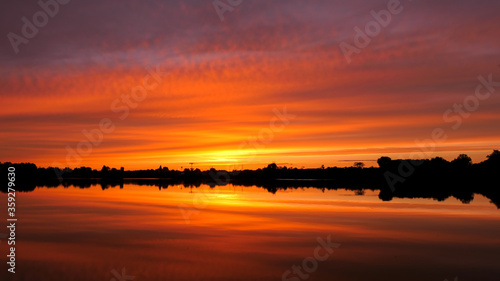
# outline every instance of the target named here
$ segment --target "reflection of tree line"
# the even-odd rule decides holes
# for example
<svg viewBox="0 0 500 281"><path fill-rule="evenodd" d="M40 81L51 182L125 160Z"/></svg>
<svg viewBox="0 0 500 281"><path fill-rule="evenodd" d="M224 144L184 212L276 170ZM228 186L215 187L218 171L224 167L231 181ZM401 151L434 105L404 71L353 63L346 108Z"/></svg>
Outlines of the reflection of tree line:
<svg viewBox="0 0 500 281"><path fill-rule="evenodd" d="M388 172L397 175L400 171L401 163L416 160L393 160L387 157L381 157L378 161L380 168L363 168L359 163L354 167L340 168L334 167L314 169L303 169L280 167L273 163L262 169L228 172L230 183L243 186L255 186L267 189L270 193L275 193L281 190L304 188L315 188L325 190L345 189L354 191L358 195L363 193L363 189L380 190L379 198L385 201L395 198L431 198L441 201L449 197L454 197L465 203L471 202L475 194L482 194L491 200L500 209L500 189L498 185L498 177L500 169L500 152L496 149L485 161L473 165L469 157L462 154L456 159L450 162L438 157L428 160L422 160L412 174L399 183L394 190L390 189L384 176ZM63 179L56 179L53 168L37 168L35 164L26 163L22 164L0 163L0 169L6 171L9 166L16 166L16 186L18 191L32 191L38 186L47 188L62 186L66 188L71 186L86 188L99 184L103 190L116 187L123 188L124 183L157 187L161 190L176 185L183 185L190 188L199 187L204 184L214 187L221 184L219 180L217 184L211 176L216 170L203 171L196 169L186 169L182 171L170 170L166 167L148 170L130 171L111 169L105 166L99 171L85 167L72 169L65 169ZM2 191L7 192L6 186Z"/></svg>

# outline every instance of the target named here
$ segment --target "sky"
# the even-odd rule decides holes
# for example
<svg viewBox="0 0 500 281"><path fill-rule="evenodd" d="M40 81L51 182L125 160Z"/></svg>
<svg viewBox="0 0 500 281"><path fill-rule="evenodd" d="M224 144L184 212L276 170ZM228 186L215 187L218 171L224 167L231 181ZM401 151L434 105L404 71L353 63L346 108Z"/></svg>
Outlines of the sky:
<svg viewBox="0 0 500 281"><path fill-rule="evenodd" d="M77 167L84 166L99 168L105 165L130 169L155 168L161 165L176 169L193 166L204 169L258 168L273 162L289 167L350 166L357 160L374 167L380 155L395 158L428 158L438 156L451 160L466 152L474 162L483 161L492 150L500 148L500 83L500 62L500 1L354 0L212 1L208 0L160 1L107 0L103 1L41 0L48 3L49 17L36 1L1 1L0 6L0 105L0 162L31 162L41 166ZM373 13L390 16L377 23ZM350 46L351 54L340 47Z"/></svg>

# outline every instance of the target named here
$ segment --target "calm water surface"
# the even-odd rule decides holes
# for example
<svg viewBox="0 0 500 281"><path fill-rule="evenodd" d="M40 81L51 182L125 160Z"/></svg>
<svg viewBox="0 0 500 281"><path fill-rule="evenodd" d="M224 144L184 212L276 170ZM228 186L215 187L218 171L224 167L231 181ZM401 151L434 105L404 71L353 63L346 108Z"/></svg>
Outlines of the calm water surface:
<svg viewBox="0 0 500 281"><path fill-rule="evenodd" d="M156 187L125 184L122 189L118 187L103 190L98 186L82 189L73 186L54 188L38 188L31 192L17 194L17 256L16 275L6 274L7 266L3 265L2 280L116 280L150 281L155 280L282 280L284 273L295 265L302 266L304 258L313 257L319 238L325 240L330 235L332 241L341 245L324 261L310 262L306 280L426 280L433 281L454 280L500 280L500 211L484 197L477 195L469 205L452 198L440 202L430 199L396 199L385 203L378 198L379 191L367 191L361 196L347 190L293 189L273 194L262 188L236 186L187 188L183 186L172 186L160 190ZM2 256L7 252L7 244L4 240L0 245ZM304 280L291 273L287 280ZM7 194L0 194L0 199L6 203Z"/></svg>

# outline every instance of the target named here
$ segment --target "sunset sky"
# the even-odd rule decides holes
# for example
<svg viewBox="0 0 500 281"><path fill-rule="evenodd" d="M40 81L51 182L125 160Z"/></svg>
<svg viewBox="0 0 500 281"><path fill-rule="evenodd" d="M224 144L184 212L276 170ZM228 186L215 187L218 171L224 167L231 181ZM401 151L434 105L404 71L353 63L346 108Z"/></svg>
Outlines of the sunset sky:
<svg viewBox="0 0 500 281"><path fill-rule="evenodd" d="M247 168L262 167L272 162L292 167L351 166L357 160L377 167L375 160L384 155L396 158L406 158L421 150L415 142L431 139L434 129L442 128L448 139L438 143L427 157L442 156L450 160L465 152L476 162L482 161L494 149L500 149L500 85L488 99L480 100L475 110L460 118L462 125L455 127L458 113L450 113L447 120L442 115L475 93L481 75L500 82L500 0L436 1L426 0L400 1L401 9L370 43L347 61L339 46L343 41L354 46L355 26L363 29L373 18L370 12L387 9L388 0L339 1L325 0L245 1L223 14L222 22L211 0L154 1L81 1L73 0L59 7L59 11L26 43L19 44L17 54L8 37L10 32L22 36L23 16L30 21L41 8L36 1L3 1L0 5L0 96L0 162L32 162L42 167L57 166L124 167L128 169L155 168L161 165L176 169L189 166L190 161L203 170L212 167L226 169L232 165ZM150 72L156 68L168 74L149 81L158 84L140 101L125 103L121 96L129 96ZM92 144L88 152L77 154L79 142L90 143L84 132L99 130L102 119L111 121L114 131L102 133L102 141ZM295 116L283 123L275 114L286 109L287 114Z"/></svg>

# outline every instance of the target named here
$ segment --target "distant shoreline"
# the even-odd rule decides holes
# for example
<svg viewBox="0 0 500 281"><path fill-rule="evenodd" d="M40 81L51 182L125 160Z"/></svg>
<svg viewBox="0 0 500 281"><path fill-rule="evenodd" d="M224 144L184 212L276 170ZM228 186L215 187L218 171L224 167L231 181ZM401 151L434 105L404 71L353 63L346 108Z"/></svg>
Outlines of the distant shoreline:
<svg viewBox="0 0 500 281"><path fill-rule="evenodd" d="M15 167L16 173L17 191L32 191L38 186L54 187L73 184L84 188L94 184L101 184L103 190L110 186L123 185L124 181L140 182L149 181L149 185L155 185L160 188L181 184L186 186L197 187L206 184L213 187L231 184L246 186L259 186L273 193L279 190L290 188L308 187L326 189L349 188L353 190L369 189L381 191L379 197L383 200L390 200L394 197L423 197L441 200L453 196L466 203L472 200L474 194L482 194L491 200L500 209L500 188L498 187L500 170L500 151L494 150L482 163L472 164L470 158L464 154L459 155L454 161L448 161L439 157L424 160L404 159L393 160L387 157L378 158L379 167L364 168L364 164L359 162L352 167L341 168L335 167L324 167L313 169L302 169L281 167L273 163L264 168L255 170L240 170L228 171L211 169L204 172L198 169L170 170L166 167L155 169L132 171L111 168L104 166L100 171L86 167L70 169L48 168L38 168L35 164L27 163L14 164L8 162L0 164L0 169L7 171L8 167ZM6 184L2 191L7 192Z"/></svg>

